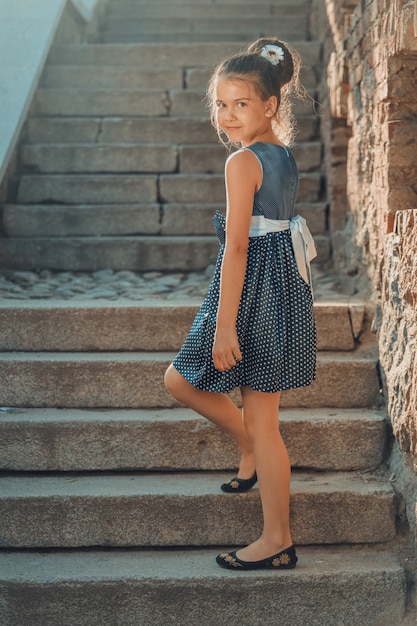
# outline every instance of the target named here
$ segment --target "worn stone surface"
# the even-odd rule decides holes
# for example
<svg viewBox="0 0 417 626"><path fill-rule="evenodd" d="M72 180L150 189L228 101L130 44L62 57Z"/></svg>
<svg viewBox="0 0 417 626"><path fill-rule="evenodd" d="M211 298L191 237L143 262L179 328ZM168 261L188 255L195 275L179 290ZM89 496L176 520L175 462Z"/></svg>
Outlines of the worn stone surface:
<svg viewBox="0 0 417 626"><path fill-rule="evenodd" d="M71 65L78 64L110 65L123 66L127 65L145 68L164 67L195 67L197 58L199 66L212 67L221 59L241 50L241 44L237 43L217 42L201 42L193 43L173 44L168 42L163 46L156 46L152 44L142 44L132 43L122 46L115 44L96 44L63 46L56 46L51 52L49 59L53 64L60 63ZM308 60L310 65L318 65L320 62L321 46L319 41L300 41L296 44L301 57Z"/></svg>
<svg viewBox="0 0 417 626"><path fill-rule="evenodd" d="M157 551L140 550L108 551L92 550L87 553L68 551L42 553L30 552L3 552L0 567L0 601L3 626L14 626L19 623L34 624L40 617L43 626L56 626L63 618L80 626L101 626L119 622L126 626L152 626L165 624L168 616L176 623L185 626L216 626L225 623L235 626L277 626L276 606L279 606L279 620L292 626L344 626L349 623L365 626L390 626L401 623L405 613L404 587L406 583L404 572L391 552L376 553L366 548L347 551L342 548L301 548L299 552L299 566L291 573L261 571L245 576L223 570L216 565L215 557L219 550Z"/></svg>
<svg viewBox="0 0 417 626"><path fill-rule="evenodd" d="M177 150L175 146L159 145L144 145L135 143L128 145L84 145L65 144L43 145L27 145L23 147L21 152L22 164L30 170L42 173L82 173L99 172L120 173L133 172L141 173L156 172L174 172L177 167Z"/></svg>
<svg viewBox="0 0 417 626"><path fill-rule="evenodd" d="M253 489L241 498L222 493L218 487L225 475L212 473L188 474L174 474L165 475L148 473L144 476L139 474L101 476L74 474L67 476L14 476L2 478L0 499L2 514L0 525L0 543L3 548L20 547L136 546L232 545L249 543L255 537L262 522L261 506L258 489ZM352 543L372 543L387 542L395 537L395 497L392 487L377 476L348 473L305 474L301 472L292 476L291 512L293 541L298 545ZM340 514L338 524L334 523L336 511Z"/></svg>
<svg viewBox="0 0 417 626"><path fill-rule="evenodd" d="M68 144L73 143L136 143L155 142L156 136L160 143L168 144L172 143L179 144L195 143L197 137L202 143L216 143L217 137L207 118L196 119L178 118L164 118L152 119L113 117L107 117L103 119L92 117L82 118L62 118L53 116L44 118L33 117L27 120L27 140L31 143L51 143L64 142Z"/></svg>
<svg viewBox="0 0 417 626"><path fill-rule="evenodd" d="M112 90L108 89L91 89L87 90L48 88L50 89L39 88L31 108L31 114L36 115L64 115L71 116L105 115L109 116L126 115L144 116L159 115L167 115L169 105L165 91L161 89L150 90L116 89Z"/></svg>
<svg viewBox="0 0 417 626"><path fill-rule="evenodd" d="M123 408L171 407L177 404L164 387L163 380L164 374L174 355L166 352L68 353L33 353L18 352L0 354L0 375L5 384L0 391L0 405L7 406L40 407L108 407ZM329 352L319 353L317 367L317 379L311 386L283 392L281 405L285 407L318 407L322 406L347 408L379 406L380 401L375 355L354 353Z"/></svg>
<svg viewBox="0 0 417 626"><path fill-rule="evenodd" d="M6 351L70 351L77 352L90 351L179 350L198 310L207 281L202 285L197 276L186 274L174 274L152 277L153 272L141 276L129 271L113 272L106 269L92 275L72 275L66 272L38 283L36 272L15 272L15 283L10 283L9 301L0 302L0 349ZM353 351L356 346L355 338L366 339L367 329L364 323L358 336L353 337L348 302L325 302L316 302L315 307L319 350ZM26 300L17 297L13 303L13 296L26 295ZM48 303L48 285L51 299Z"/></svg>
<svg viewBox="0 0 417 626"><path fill-rule="evenodd" d="M3 210L3 220L5 233L10 237L69 237L121 235L157 235L161 233L160 214L160 204L135 204L97 205L91 204L69 205L62 204L26 205L4 205ZM208 234L205 232L196 234Z"/></svg>
<svg viewBox="0 0 417 626"><path fill-rule="evenodd" d="M169 10L167 15L162 16L139 16L134 14L127 20L126 15L121 17L110 15L103 33L103 37L107 42L130 41L152 41L150 35L166 35L167 40L173 33L179 33L184 36L183 41L188 41L187 34L198 33L203 40L205 34L209 34L215 38L220 34L226 35L226 40L230 32L243 35L242 40L244 43L248 33L253 33L252 37L268 30L275 32L282 31L287 33L287 38L291 40L302 40L306 38L307 15L304 10L304 20L301 14L290 14L286 12L280 15L273 15L263 16L258 13L247 17L235 12L233 19L233 29L231 29L231 22L218 15L210 16L195 16L183 15L176 17L172 17Z"/></svg>
<svg viewBox="0 0 417 626"><path fill-rule="evenodd" d="M133 66L125 68L116 67L102 67L98 70L97 66L70 66L48 65L43 73L42 82L43 87L66 87L104 89L139 89L145 86L152 89L160 89L181 88L183 83L183 76L181 69L159 69L157 73L151 69L143 69Z"/></svg>
<svg viewBox="0 0 417 626"><path fill-rule="evenodd" d="M102 203L155 202L157 198L157 180L156 176L142 174L130 175L116 174L96 175L76 175L56 174L47 176L25 175L21 177L18 194L18 202L31 204L45 202L52 202L74 204L89 203L93 204Z"/></svg>
<svg viewBox="0 0 417 626"><path fill-rule="evenodd" d="M8 471L118 471L122 470L151 471L236 470L239 463L239 453L236 445L219 428L185 408L169 409L107 410L84 410L3 408L0 412L0 469ZM340 471L365 470L378 467L382 464L387 421L384 413L367 409L310 409L282 409L279 416L281 432L288 449L292 467L325 471Z"/></svg>
<svg viewBox="0 0 417 626"><path fill-rule="evenodd" d="M48 257L47 267L53 270L80 272L88 272L108 269L146 272L151 271L166 272L170 271L179 272L204 270L215 261L218 253L218 240L213 236L180 236L173 238L145 235L120 237L100 237L32 238L10 238L5 240L0 252L0 266L24 270L34 270L45 266L44 256ZM327 254L323 255L319 248L323 258L327 258ZM324 243L328 245L327 238ZM111 297L112 293L106 294Z"/></svg>

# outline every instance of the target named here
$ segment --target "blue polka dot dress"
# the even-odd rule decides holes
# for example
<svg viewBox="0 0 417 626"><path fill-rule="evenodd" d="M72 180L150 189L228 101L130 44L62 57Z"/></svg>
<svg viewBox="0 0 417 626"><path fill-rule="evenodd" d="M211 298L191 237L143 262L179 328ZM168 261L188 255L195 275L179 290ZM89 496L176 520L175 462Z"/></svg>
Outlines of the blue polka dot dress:
<svg viewBox="0 0 417 626"><path fill-rule="evenodd" d="M271 393L310 385L315 378L316 360L316 333L311 288L299 273L294 254L290 229L249 238L246 274L236 322L236 328L243 359L229 371L219 372L213 366L212 353L220 288L220 274L225 242L225 217L218 211L213 219L220 244L219 253L209 290L181 349L172 363L179 373L196 388L213 392L228 392L237 387L245 386L258 391ZM286 147L259 142L243 149L252 151L259 160L263 173L262 184L254 198L253 215L275 220L288 220L292 217L298 189L299 177L297 167L291 151Z"/></svg>

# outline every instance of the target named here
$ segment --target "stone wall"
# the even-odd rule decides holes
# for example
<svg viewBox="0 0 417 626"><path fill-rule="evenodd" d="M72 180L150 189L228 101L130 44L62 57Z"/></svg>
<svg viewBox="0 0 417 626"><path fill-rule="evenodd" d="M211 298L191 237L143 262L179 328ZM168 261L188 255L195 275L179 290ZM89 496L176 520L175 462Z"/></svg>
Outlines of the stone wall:
<svg viewBox="0 0 417 626"><path fill-rule="evenodd" d="M321 85L322 121L326 172L328 177L329 223L336 270L349 292L369 295L375 300L377 312L374 326L379 338L380 360L389 413L398 452L392 466L398 480L398 486L404 486L408 518L413 531L416 525L417 465L417 0L314 0L313 35L323 41L326 72ZM401 480L401 473L407 474L407 480Z"/></svg>

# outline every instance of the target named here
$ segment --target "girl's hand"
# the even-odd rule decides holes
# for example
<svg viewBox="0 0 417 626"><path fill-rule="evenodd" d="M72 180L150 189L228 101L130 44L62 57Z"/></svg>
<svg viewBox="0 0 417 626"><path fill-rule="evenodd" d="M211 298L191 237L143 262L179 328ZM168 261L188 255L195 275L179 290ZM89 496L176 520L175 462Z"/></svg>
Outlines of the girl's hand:
<svg viewBox="0 0 417 626"><path fill-rule="evenodd" d="M212 353L214 367L219 371L225 371L229 370L236 365L236 362L242 360L242 356L239 345L236 330L232 328L216 328Z"/></svg>

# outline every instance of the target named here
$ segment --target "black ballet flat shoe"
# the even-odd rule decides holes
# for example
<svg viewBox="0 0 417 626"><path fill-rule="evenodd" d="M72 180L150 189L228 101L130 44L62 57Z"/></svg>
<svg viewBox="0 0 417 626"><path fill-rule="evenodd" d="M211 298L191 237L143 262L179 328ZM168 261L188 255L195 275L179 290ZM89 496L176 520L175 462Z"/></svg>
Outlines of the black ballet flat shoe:
<svg viewBox="0 0 417 626"><path fill-rule="evenodd" d="M245 492L249 490L254 486L257 481L257 475L255 470L254 475L248 479L243 479L235 477L226 483L221 485L221 491L229 493L241 493Z"/></svg>
<svg viewBox="0 0 417 626"><path fill-rule="evenodd" d="M294 546L290 546L290 547L271 557L257 561L243 561L236 556L236 552L224 553L220 554L216 557L216 561L221 567L237 571L267 569L275 570L284 569L294 569L298 560Z"/></svg>

